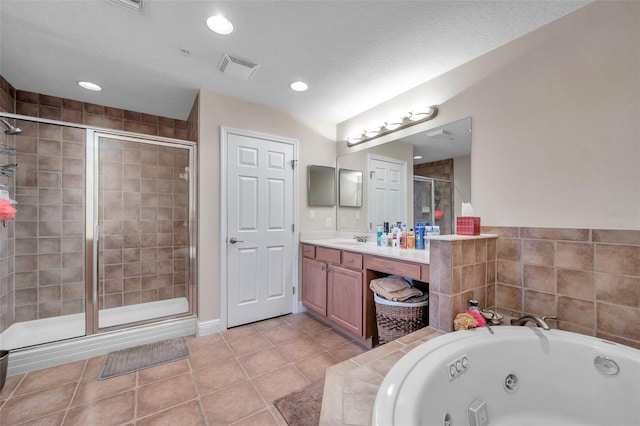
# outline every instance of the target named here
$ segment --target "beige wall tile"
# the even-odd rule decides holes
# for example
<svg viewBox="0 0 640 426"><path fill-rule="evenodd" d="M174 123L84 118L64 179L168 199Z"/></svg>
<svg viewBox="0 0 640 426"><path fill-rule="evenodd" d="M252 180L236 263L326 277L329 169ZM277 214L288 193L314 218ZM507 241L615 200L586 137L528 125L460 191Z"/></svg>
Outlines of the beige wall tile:
<svg viewBox="0 0 640 426"><path fill-rule="evenodd" d="M629 246L602 244L596 244L596 271L603 272L608 272L627 275L640 276L640 246Z"/></svg>
<svg viewBox="0 0 640 426"><path fill-rule="evenodd" d="M595 328L596 320L595 302L577 299L564 296L557 296L557 315L559 320L569 322L587 328Z"/></svg>
<svg viewBox="0 0 640 426"><path fill-rule="evenodd" d="M554 293L556 292L556 269L552 267L524 264L523 267L523 286L527 288Z"/></svg>
<svg viewBox="0 0 640 426"><path fill-rule="evenodd" d="M578 243L557 241L556 246L556 266L562 268L588 271L593 270L594 262L594 245L590 243Z"/></svg>
<svg viewBox="0 0 640 426"><path fill-rule="evenodd" d="M566 295L572 297L590 300L595 300L595 294L594 273L590 271L579 271L563 269L557 269L557 286L558 294Z"/></svg>
<svg viewBox="0 0 640 426"><path fill-rule="evenodd" d="M618 305L622 305L636 308L640 308L640 278L604 273L595 273L595 286L596 298L598 302L605 302Z"/></svg>

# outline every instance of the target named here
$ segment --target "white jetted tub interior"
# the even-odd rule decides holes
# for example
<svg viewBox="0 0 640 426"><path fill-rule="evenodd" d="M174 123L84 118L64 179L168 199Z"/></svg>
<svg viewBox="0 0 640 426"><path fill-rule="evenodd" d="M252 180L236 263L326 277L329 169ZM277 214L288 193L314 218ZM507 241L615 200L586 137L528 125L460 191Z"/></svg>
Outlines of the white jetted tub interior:
<svg viewBox="0 0 640 426"><path fill-rule="evenodd" d="M578 426L623 426L640 425L640 350L584 335L556 330L544 331L538 327L493 327L493 334L486 328L450 333L424 343L407 354L390 370L379 389L374 405L372 425L479 426Z"/></svg>

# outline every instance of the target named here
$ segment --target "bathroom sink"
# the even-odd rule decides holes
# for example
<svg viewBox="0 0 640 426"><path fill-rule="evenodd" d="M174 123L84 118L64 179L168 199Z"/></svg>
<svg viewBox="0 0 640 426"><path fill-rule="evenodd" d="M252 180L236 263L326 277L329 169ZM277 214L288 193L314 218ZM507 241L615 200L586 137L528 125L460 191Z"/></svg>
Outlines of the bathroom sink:
<svg viewBox="0 0 640 426"><path fill-rule="evenodd" d="M354 241L338 241L336 242L332 242L332 244L343 246L358 246L366 244L367 243L363 243Z"/></svg>

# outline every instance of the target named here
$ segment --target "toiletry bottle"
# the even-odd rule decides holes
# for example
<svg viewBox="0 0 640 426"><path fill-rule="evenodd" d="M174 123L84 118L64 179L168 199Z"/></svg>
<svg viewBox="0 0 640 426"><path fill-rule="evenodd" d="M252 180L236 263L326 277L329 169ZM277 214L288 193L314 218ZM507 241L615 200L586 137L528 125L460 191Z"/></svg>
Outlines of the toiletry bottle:
<svg viewBox="0 0 640 426"><path fill-rule="evenodd" d="M468 302L468 310L470 310L479 311L478 302L477 300L473 299L469 299Z"/></svg>
<svg viewBox="0 0 640 426"><path fill-rule="evenodd" d="M377 228L377 235L376 233L377 238L376 240L377 246L381 246L382 244L382 226L378 225Z"/></svg>
<svg viewBox="0 0 640 426"><path fill-rule="evenodd" d="M413 249L415 245L415 238L413 232L413 228L411 228L407 236L407 248L409 249Z"/></svg>
<svg viewBox="0 0 640 426"><path fill-rule="evenodd" d="M429 250L430 248L430 238L432 234L432 227L430 226L425 226L424 237L424 248L425 250Z"/></svg>
<svg viewBox="0 0 640 426"><path fill-rule="evenodd" d="M400 248L402 249L406 249L407 247L407 236L406 225L404 225L403 224L402 229L400 236Z"/></svg>
<svg viewBox="0 0 640 426"><path fill-rule="evenodd" d="M384 247L388 247L389 245L389 241L388 234L386 233L382 233L381 238L381 245Z"/></svg>
<svg viewBox="0 0 640 426"><path fill-rule="evenodd" d="M383 222L383 233L388 234L390 230L389 229L389 222Z"/></svg>
<svg viewBox="0 0 640 426"><path fill-rule="evenodd" d="M424 223L419 222L417 223L416 223L415 244L415 248L421 250L425 249L424 248L424 231L425 227Z"/></svg>

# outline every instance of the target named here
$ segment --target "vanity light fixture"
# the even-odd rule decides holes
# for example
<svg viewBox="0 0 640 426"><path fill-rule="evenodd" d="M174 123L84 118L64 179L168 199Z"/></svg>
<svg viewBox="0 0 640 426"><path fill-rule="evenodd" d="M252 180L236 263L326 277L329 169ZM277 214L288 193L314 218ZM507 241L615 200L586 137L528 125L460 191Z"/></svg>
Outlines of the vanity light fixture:
<svg viewBox="0 0 640 426"><path fill-rule="evenodd" d="M87 81L78 81L77 84L81 87L88 90L95 91L101 91L102 87L97 84Z"/></svg>
<svg viewBox="0 0 640 426"><path fill-rule="evenodd" d="M233 32L234 27L232 23L222 15L213 15L208 18L206 22L208 28L212 31L218 34L223 35L227 35Z"/></svg>
<svg viewBox="0 0 640 426"><path fill-rule="evenodd" d="M431 120L437 116L438 112L438 107L434 105L429 107L423 112L408 112L407 115L398 120L384 122L378 129L366 130L358 135L351 136L346 138L347 146L351 147L368 141L414 125Z"/></svg>

